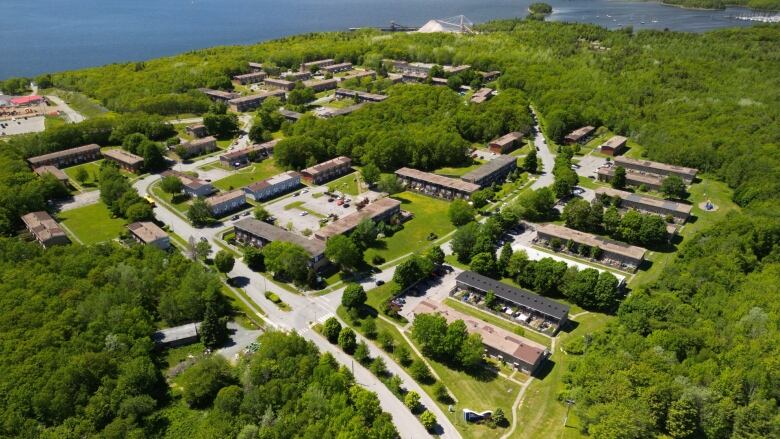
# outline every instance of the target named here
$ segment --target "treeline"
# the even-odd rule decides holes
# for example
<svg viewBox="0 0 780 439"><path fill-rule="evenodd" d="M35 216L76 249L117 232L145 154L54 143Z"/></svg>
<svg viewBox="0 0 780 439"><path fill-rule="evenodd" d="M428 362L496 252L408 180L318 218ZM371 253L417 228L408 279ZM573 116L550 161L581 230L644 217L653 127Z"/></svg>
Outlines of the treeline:
<svg viewBox="0 0 780 439"><path fill-rule="evenodd" d="M150 220L154 217L152 206L145 200L141 197L125 176L121 174L118 167L112 162L104 161L101 166L99 174L98 184L101 199L108 207L111 212L116 216L127 218L131 222Z"/></svg>
<svg viewBox="0 0 780 439"><path fill-rule="evenodd" d="M100 435L104 437L152 437L157 427L154 414L167 398L166 384L157 365L150 336L158 325L173 325L202 319L208 303L222 315L228 311L220 292L220 282L214 275L176 253L165 253L153 247L141 246L127 249L112 245L58 247L44 251L36 244L13 239L0 239L0 316L0 333L3 341L0 356L0 398L2 402L0 436L9 437L83 437Z"/></svg>
<svg viewBox="0 0 780 439"><path fill-rule="evenodd" d="M462 165L467 159L466 153L472 142L486 142L510 131L529 131L530 120L525 99L519 91L508 91L480 105L464 105L460 96L448 88L422 85L396 85L388 91L390 98L380 103L372 104L348 116L324 120L309 116L292 125L288 125L287 137L276 145L274 152L277 162L286 167L300 169L340 155L352 157L362 164L372 163L385 171L393 171L404 166L428 170L444 166Z"/></svg>
<svg viewBox="0 0 780 439"><path fill-rule="evenodd" d="M579 198L572 200L564 207L562 216L567 227L593 233L605 233L615 239L629 243L644 246L656 246L661 245L669 241L669 236L667 230L667 225L674 222L659 215L641 213L637 210L631 209L621 215L617 208L614 204L607 204L606 209L603 201L610 202L609 197L605 199L594 199L591 203Z"/></svg>
<svg viewBox="0 0 780 439"><path fill-rule="evenodd" d="M605 332L590 335L576 343L576 350L585 356L574 364L565 379L568 391L561 397L576 399L575 409L585 431L593 438L641 438L665 435L676 438L698 437L721 438L780 437L780 367L776 359L780 357L780 328L777 323L780 310L777 286L780 281L780 223L772 212L753 214L733 214L714 227L693 237L655 283L638 289L620 306L618 323Z"/></svg>
<svg viewBox="0 0 780 439"><path fill-rule="evenodd" d="M688 8L713 9L724 9L728 6L744 6L749 8L776 11L780 10L780 2L776 0L661 0L662 3L671 5L680 6Z"/></svg>

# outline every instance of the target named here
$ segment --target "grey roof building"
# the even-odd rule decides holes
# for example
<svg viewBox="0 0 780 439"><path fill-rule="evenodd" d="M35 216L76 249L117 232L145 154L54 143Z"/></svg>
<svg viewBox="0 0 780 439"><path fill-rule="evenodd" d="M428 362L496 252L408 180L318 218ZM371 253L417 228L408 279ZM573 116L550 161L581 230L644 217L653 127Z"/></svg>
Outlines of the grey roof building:
<svg viewBox="0 0 780 439"><path fill-rule="evenodd" d="M287 242L300 246L311 256L310 267L316 270L326 265L328 261L325 257L325 243L317 239L309 239L293 233L281 228L253 218L245 218L235 223L234 227L237 241L247 245L251 245L255 247L261 248L269 243L278 241Z"/></svg>
<svg viewBox="0 0 780 439"><path fill-rule="evenodd" d="M485 164L461 177L462 180L484 187L491 185L496 182L503 181L509 173L517 169L517 157L506 155L500 155Z"/></svg>
<svg viewBox="0 0 780 439"><path fill-rule="evenodd" d="M161 347L174 347L187 345L197 342L199 335L199 328L202 323L189 323L180 326L162 329L153 333L152 338L155 344Z"/></svg>
<svg viewBox="0 0 780 439"><path fill-rule="evenodd" d="M21 219L32 236L45 248L55 245L63 245L71 242L64 231L51 215L44 211L38 211L23 215Z"/></svg>

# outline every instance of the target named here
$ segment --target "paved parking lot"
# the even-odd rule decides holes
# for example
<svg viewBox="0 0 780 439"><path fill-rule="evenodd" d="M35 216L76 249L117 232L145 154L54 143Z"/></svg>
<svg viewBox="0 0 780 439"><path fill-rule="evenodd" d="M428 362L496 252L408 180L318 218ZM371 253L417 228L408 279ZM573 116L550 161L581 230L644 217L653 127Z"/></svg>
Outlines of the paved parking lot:
<svg viewBox="0 0 780 439"><path fill-rule="evenodd" d="M36 117L18 118L15 120L6 120L0 121L2 124L7 126L0 127L0 136L9 136L37 132L41 132L45 130L45 120L44 116L34 116Z"/></svg>
<svg viewBox="0 0 780 439"><path fill-rule="evenodd" d="M596 178L596 173L598 168L602 166L606 163L606 159L602 157L598 157L593 155L586 155L580 159L578 164L580 168L575 169L577 174L583 176L587 178L591 177Z"/></svg>
<svg viewBox="0 0 780 439"><path fill-rule="evenodd" d="M437 277L421 282L412 289L418 294L409 294L402 296L405 301L400 313L410 321L413 321L413 317L412 312L417 305L424 300L430 300L437 303L441 303L449 296L449 292L453 290L456 284L455 278L462 270L455 269L441 277Z"/></svg>

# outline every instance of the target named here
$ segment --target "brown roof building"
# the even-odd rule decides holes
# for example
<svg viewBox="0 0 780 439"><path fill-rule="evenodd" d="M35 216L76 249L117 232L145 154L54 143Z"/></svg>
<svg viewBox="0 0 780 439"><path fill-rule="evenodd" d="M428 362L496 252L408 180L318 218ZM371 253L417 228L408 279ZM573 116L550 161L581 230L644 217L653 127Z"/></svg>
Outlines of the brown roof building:
<svg viewBox="0 0 780 439"><path fill-rule="evenodd" d="M205 197L215 192L215 188L209 183L178 171L167 170L162 173L162 177L166 177L172 175L176 176L183 183L183 191L188 195L195 197Z"/></svg>
<svg viewBox="0 0 780 439"><path fill-rule="evenodd" d="M483 81L488 82L490 82L496 80L501 75L501 71L490 71L486 72L479 72L479 75L482 76Z"/></svg>
<svg viewBox="0 0 780 439"><path fill-rule="evenodd" d="M272 154L275 146L279 141L279 139L275 139L261 144L254 144L244 148L228 152L220 156L220 163L225 166L236 168L244 166L253 161L260 161Z"/></svg>
<svg viewBox="0 0 780 439"><path fill-rule="evenodd" d="M217 90L206 88L197 89L203 93L213 101L226 103L230 100L239 97L240 95L236 93Z"/></svg>
<svg viewBox="0 0 780 439"><path fill-rule="evenodd" d="M301 63L299 70L302 72L310 71L312 67L317 67L321 68L332 65L336 62L332 59L325 59L321 60L317 60L308 62Z"/></svg>
<svg viewBox="0 0 780 439"><path fill-rule="evenodd" d="M273 91L265 92L257 94L239 97L228 101L228 105L231 110L237 112L243 112L253 110L257 108L269 97L277 97L284 101L285 97L285 90L275 90Z"/></svg>
<svg viewBox="0 0 780 439"><path fill-rule="evenodd" d="M254 72L245 74L237 75L233 77L233 82L238 84L243 85L258 83L262 82L266 78L267 74L263 71Z"/></svg>
<svg viewBox="0 0 780 439"><path fill-rule="evenodd" d="M664 216L670 215L678 222L683 223L687 221L691 214L692 206L690 205L668 200L647 196L610 188L598 187L595 192L598 197L608 197L619 200L621 208L632 208L643 212L656 214Z"/></svg>
<svg viewBox="0 0 780 439"><path fill-rule="evenodd" d="M476 184L481 187L485 187L491 185L496 182L502 181L513 171L517 168L517 158L509 155L500 155L474 170L462 176L461 179L467 182Z"/></svg>
<svg viewBox="0 0 780 439"><path fill-rule="evenodd" d="M32 169L37 175L42 176L49 174L55 177L59 181L64 184L67 184L69 180L68 176L61 170L53 166L49 165L45 165Z"/></svg>
<svg viewBox="0 0 780 439"><path fill-rule="evenodd" d="M264 85L269 88L275 89L279 89L287 91L292 91L295 87L295 82L283 79L271 78L266 78L264 81Z"/></svg>
<svg viewBox="0 0 780 439"><path fill-rule="evenodd" d="M262 63L252 62L248 62L248 64L250 71L254 73L263 71L263 65Z"/></svg>
<svg viewBox="0 0 780 439"><path fill-rule="evenodd" d="M302 170L301 173L302 179L309 184L321 184L346 174L352 171L350 158L343 156L335 158Z"/></svg>
<svg viewBox="0 0 780 439"><path fill-rule="evenodd" d="M673 165L645 160L640 160L624 157L616 157L614 161L616 165L624 167L626 170L640 173L657 175L662 176L670 176L672 175L680 177L686 184L691 184L696 177L698 170L694 168Z"/></svg>
<svg viewBox="0 0 780 439"><path fill-rule="evenodd" d="M346 62L342 62L344 63L339 63L321 67L322 71L335 74L336 73L347 71L351 70L353 67L352 63Z"/></svg>
<svg viewBox="0 0 780 439"><path fill-rule="evenodd" d="M358 226L364 220L369 219L375 222L385 221L400 213L401 202L391 198L381 198L369 204L363 208L351 214L341 218L315 232L315 237L326 242L331 236L348 234Z"/></svg>
<svg viewBox="0 0 780 439"><path fill-rule="evenodd" d="M425 298L412 311L414 315L427 314L437 314L443 316L449 324L459 320L464 322L469 333L480 335L487 354L500 359L529 375L533 374L544 360L550 353L546 347L499 327L487 323L483 321L457 311L445 305L435 303Z"/></svg>
<svg viewBox="0 0 780 439"><path fill-rule="evenodd" d="M103 152L103 154L106 160L111 161L119 165L120 168L131 172L138 172L143 166L145 160L141 157L120 149L111 149Z"/></svg>
<svg viewBox="0 0 780 439"><path fill-rule="evenodd" d="M595 131L595 128L592 126L587 126L576 129L564 137L564 144L569 145L579 143L585 143Z"/></svg>
<svg viewBox="0 0 780 439"><path fill-rule="evenodd" d="M238 221L234 225L236 240L243 244L261 248L269 243L278 241L291 243L302 247L311 257L309 264L310 268L317 270L327 265L328 261L325 256L325 242L315 239L309 239L293 233L281 228L253 218L248 218Z"/></svg>
<svg viewBox="0 0 780 439"><path fill-rule="evenodd" d="M334 78L335 79L312 80L304 81L304 85L308 88L310 88L316 92L335 89L338 86L339 80Z"/></svg>
<svg viewBox="0 0 780 439"><path fill-rule="evenodd" d="M348 99L346 98L354 99L357 103L368 102L372 102L374 103L383 101L389 97L384 95L365 92L342 88L338 88L335 93L335 97L338 99Z"/></svg>
<svg viewBox="0 0 780 439"><path fill-rule="evenodd" d="M551 240L557 239L564 244L570 240L576 244L599 248L602 253L600 258L602 262L630 269L635 270L640 266L644 259L646 249L595 235L564 227L552 224L542 224L537 227L537 239L543 243L549 244Z"/></svg>
<svg viewBox="0 0 780 439"><path fill-rule="evenodd" d="M401 181L407 189L419 192L431 196L447 199L461 198L468 199L472 194L480 189L479 185L472 183L414 169L405 167L396 171L395 174Z"/></svg>
<svg viewBox="0 0 780 439"><path fill-rule="evenodd" d="M59 168L95 160L101 158L100 146L96 144L86 145L29 158L27 160L34 168L46 165L50 165Z"/></svg>
<svg viewBox="0 0 780 439"><path fill-rule="evenodd" d="M601 145L600 146L600 152L606 155L615 156L621 153L625 148L627 142L627 138L622 136L613 136Z"/></svg>
<svg viewBox="0 0 780 439"><path fill-rule="evenodd" d="M490 142L488 146L490 151L497 154L505 154L514 150L522 144L522 139L526 133L515 131L502 136Z"/></svg>
<svg viewBox="0 0 780 439"><path fill-rule="evenodd" d="M207 129L204 124L200 123L202 124L197 124L189 125L185 128L185 132L192 136L196 138L200 138L204 137L208 135Z"/></svg>
<svg viewBox="0 0 780 439"><path fill-rule="evenodd" d="M222 193L209 197L205 201L214 216L220 216L232 211L234 211L242 207L246 204L246 200L245 193L240 189L239 189L228 192Z"/></svg>
<svg viewBox="0 0 780 439"><path fill-rule="evenodd" d="M179 147L183 148L185 157L191 157L217 150L217 139L211 135L200 139L196 139L191 141L182 143L178 145L173 146L174 149Z"/></svg>
<svg viewBox="0 0 780 439"><path fill-rule="evenodd" d="M286 72L281 74L281 78L285 80L295 82L299 81L303 81L311 79L312 75L309 71L303 72L293 72L289 71L291 72Z"/></svg>
<svg viewBox="0 0 780 439"><path fill-rule="evenodd" d="M38 211L25 214L21 218L27 229L36 240L45 248L55 245L62 245L71 243L64 231L56 221L46 211Z"/></svg>
<svg viewBox="0 0 780 439"><path fill-rule="evenodd" d="M659 176L651 174L644 174L636 172L626 171L626 182L628 185L637 187L644 186L651 190L659 190L663 182L663 178ZM611 182L614 176L616 166L610 167L602 167L597 170L597 174L598 180L606 182Z"/></svg>
<svg viewBox="0 0 780 439"><path fill-rule="evenodd" d="M338 78L341 82L355 79L361 79L367 77L374 79L376 78L376 72L372 70L357 70L354 72L349 74L342 77Z"/></svg>
<svg viewBox="0 0 780 439"><path fill-rule="evenodd" d="M493 90L485 87L480 89L473 93L469 101L476 104L482 103L486 101L492 97Z"/></svg>
<svg viewBox="0 0 780 439"><path fill-rule="evenodd" d="M141 243L155 246L163 250L167 250L170 246L170 242L168 234L162 229L152 222L136 222L131 224L127 225L128 230L135 240Z"/></svg>

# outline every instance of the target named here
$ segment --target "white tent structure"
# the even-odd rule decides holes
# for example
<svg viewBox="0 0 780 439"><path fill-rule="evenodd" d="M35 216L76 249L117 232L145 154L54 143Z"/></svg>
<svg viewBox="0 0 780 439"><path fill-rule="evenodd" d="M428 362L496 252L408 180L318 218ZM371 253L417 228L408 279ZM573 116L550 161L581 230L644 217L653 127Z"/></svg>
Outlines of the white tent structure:
<svg viewBox="0 0 780 439"><path fill-rule="evenodd" d="M425 33L435 33L439 32L456 33L473 33L472 28L474 23L463 15L442 19L433 19L429 21L416 32Z"/></svg>

